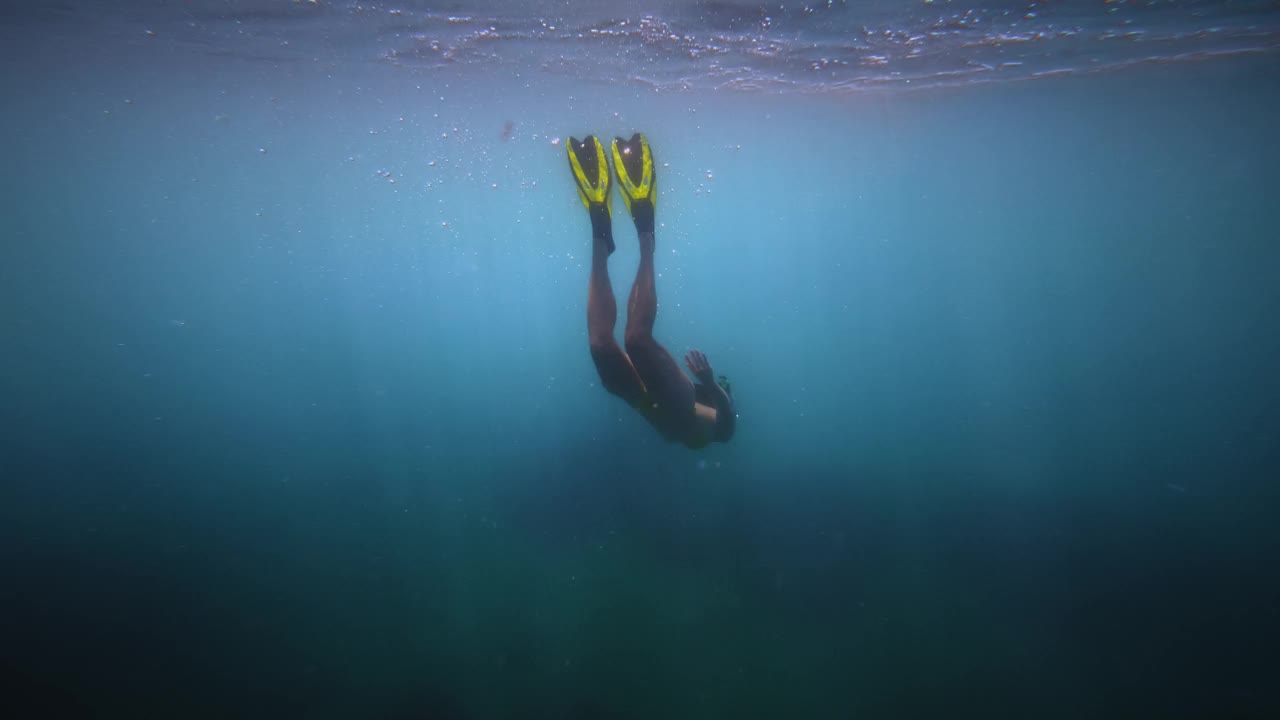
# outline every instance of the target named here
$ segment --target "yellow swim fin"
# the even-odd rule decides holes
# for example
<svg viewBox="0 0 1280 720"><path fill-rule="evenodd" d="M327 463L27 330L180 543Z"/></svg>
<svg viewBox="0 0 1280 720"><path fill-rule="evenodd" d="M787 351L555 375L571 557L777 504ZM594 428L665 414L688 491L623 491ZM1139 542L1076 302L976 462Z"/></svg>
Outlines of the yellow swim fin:
<svg viewBox="0 0 1280 720"><path fill-rule="evenodd" d="M656 206L656 179L652 155L647 139L640 133L635 133L629 141L616 136L612 144L612 154L620 188L629 211L635 218L637 210L635 204L647 202L651 208Z"/></svg>
<svg viewBox="0 0 1280 720"><path fill-rule="evenodd" d="M611 180L609 167L603 146L594 135L587 135L582 142L570 136L567 146L569 163L583 204L590 211L594 205L603 204L606 211L611 210Z"/></svg>

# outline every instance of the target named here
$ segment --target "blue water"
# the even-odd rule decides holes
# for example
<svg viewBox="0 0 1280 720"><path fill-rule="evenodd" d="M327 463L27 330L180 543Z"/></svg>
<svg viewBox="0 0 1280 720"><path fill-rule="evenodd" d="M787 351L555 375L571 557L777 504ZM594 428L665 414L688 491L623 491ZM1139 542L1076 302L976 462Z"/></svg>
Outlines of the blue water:
<svg viewBox="0 0 1280 720"><path fill-rule="evenodd" d="M1280 710L1273 649L1280 632L1277 513L1280 434L1280 256L1275 36L1153 63L1125 55L1106 71L1024 73L1003 81L874 84L840 77L830 93L769 85L770 66L745 89L684 58L616 80L564 68L599 51L598 39L554 36L556 59L525 65L524 45L453 65L392 62L378 42L345 44L361 14L333 5L302 51L265 17L224 18L202 43L171 36L205 27L141 2L101 26L58 12L6 19L0 267L0 668L6 695L38 716L520 718L1274 717ZM658 338L676 354L699 347L733 384L739 417L734 441L697 452L663 442L637 414L601 389L587 350L585 316L590 230L564 161L567 136L628 134L645 131L658 161ZM615 201L614 289L625 295L638 258L635 234ZM801 20L785 14L769 31L805 33ZM237 51L233 25L263 44Z"/></svg>

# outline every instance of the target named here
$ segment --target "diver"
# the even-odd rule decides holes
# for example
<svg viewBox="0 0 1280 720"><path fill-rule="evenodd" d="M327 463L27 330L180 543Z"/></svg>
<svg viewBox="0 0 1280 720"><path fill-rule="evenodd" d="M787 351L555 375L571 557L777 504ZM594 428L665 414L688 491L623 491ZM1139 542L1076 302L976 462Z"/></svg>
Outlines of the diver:
<svg viewBox="0 0 1280 720"><path fill-rule="evenodd" d="M592 226L592 257L587 314L590 351L605 390L622 398L652 424L665 439L697 450L713 442L728 442L734 434L736 420L730 385L723 375L717 380L705 355L696 349L685 355L685 362L698 384L693 383L669 352L655 340L652 333L657 311L654 264L656 181L652 153L645 137L638 132L629 140L614 138L611 148L618 185L639 236L640 263L629 299L624 351L613 336L618 312L606 264L615 247L611 226L611 172L603 144L591 134L581 141L570 137L567 146L569 163L583 203L588 211Z"/></svg>

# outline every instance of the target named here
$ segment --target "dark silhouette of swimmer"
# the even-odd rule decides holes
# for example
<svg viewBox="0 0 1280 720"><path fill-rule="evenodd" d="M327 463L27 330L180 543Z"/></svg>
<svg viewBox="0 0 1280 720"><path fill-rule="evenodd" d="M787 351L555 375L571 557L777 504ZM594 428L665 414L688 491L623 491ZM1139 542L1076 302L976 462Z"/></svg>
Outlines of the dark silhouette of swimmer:
<svg viewBox="0 0 1280 720"><path fill-rule="evenodd" d="M568 148L569 163L592 224L592 264L589 287L588 320L590 351L605 390L624 399L657 429L665 439L698 449L714 442L728 442L734 435L736 420L730 385L722 375L718 382L705 355L694 349L685 356L685 363L698 384L694 384L667 350L652 335L657 309L654 262L656 181L651 150L644 136L638 133L629 140L616 137L612 144L613 165L622 195L636 227L640 245L640 263L628 303L628 313L623 350L614 337L617 309L606 262L615 248L611 227L611 173L603 144L590 134L582 141L569 137Z"/></svg>

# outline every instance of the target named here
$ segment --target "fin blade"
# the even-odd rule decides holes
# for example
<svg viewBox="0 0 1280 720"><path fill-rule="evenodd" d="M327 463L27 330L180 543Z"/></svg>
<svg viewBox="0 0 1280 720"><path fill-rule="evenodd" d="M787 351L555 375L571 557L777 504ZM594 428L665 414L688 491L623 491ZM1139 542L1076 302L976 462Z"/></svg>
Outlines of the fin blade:
<svg viewBox="0 0 1280 720"><path fill-rule="evenodd" d="M567 145L568 159L580 197L585 207L591 209L592 203L610 205L611 178L607 160L602 143L594 135L588 135L581 142L571 136Z"/></svg>
<svg viewBox="0 0 1280 720"><path fill-rule="evenodd" d="M629 141L617 136L611 144L614 166L625 202L630 212L633 202L647 200L652 205L656 204L656 180L652 154L646 137L641 133L635 133Z"/></svg>

